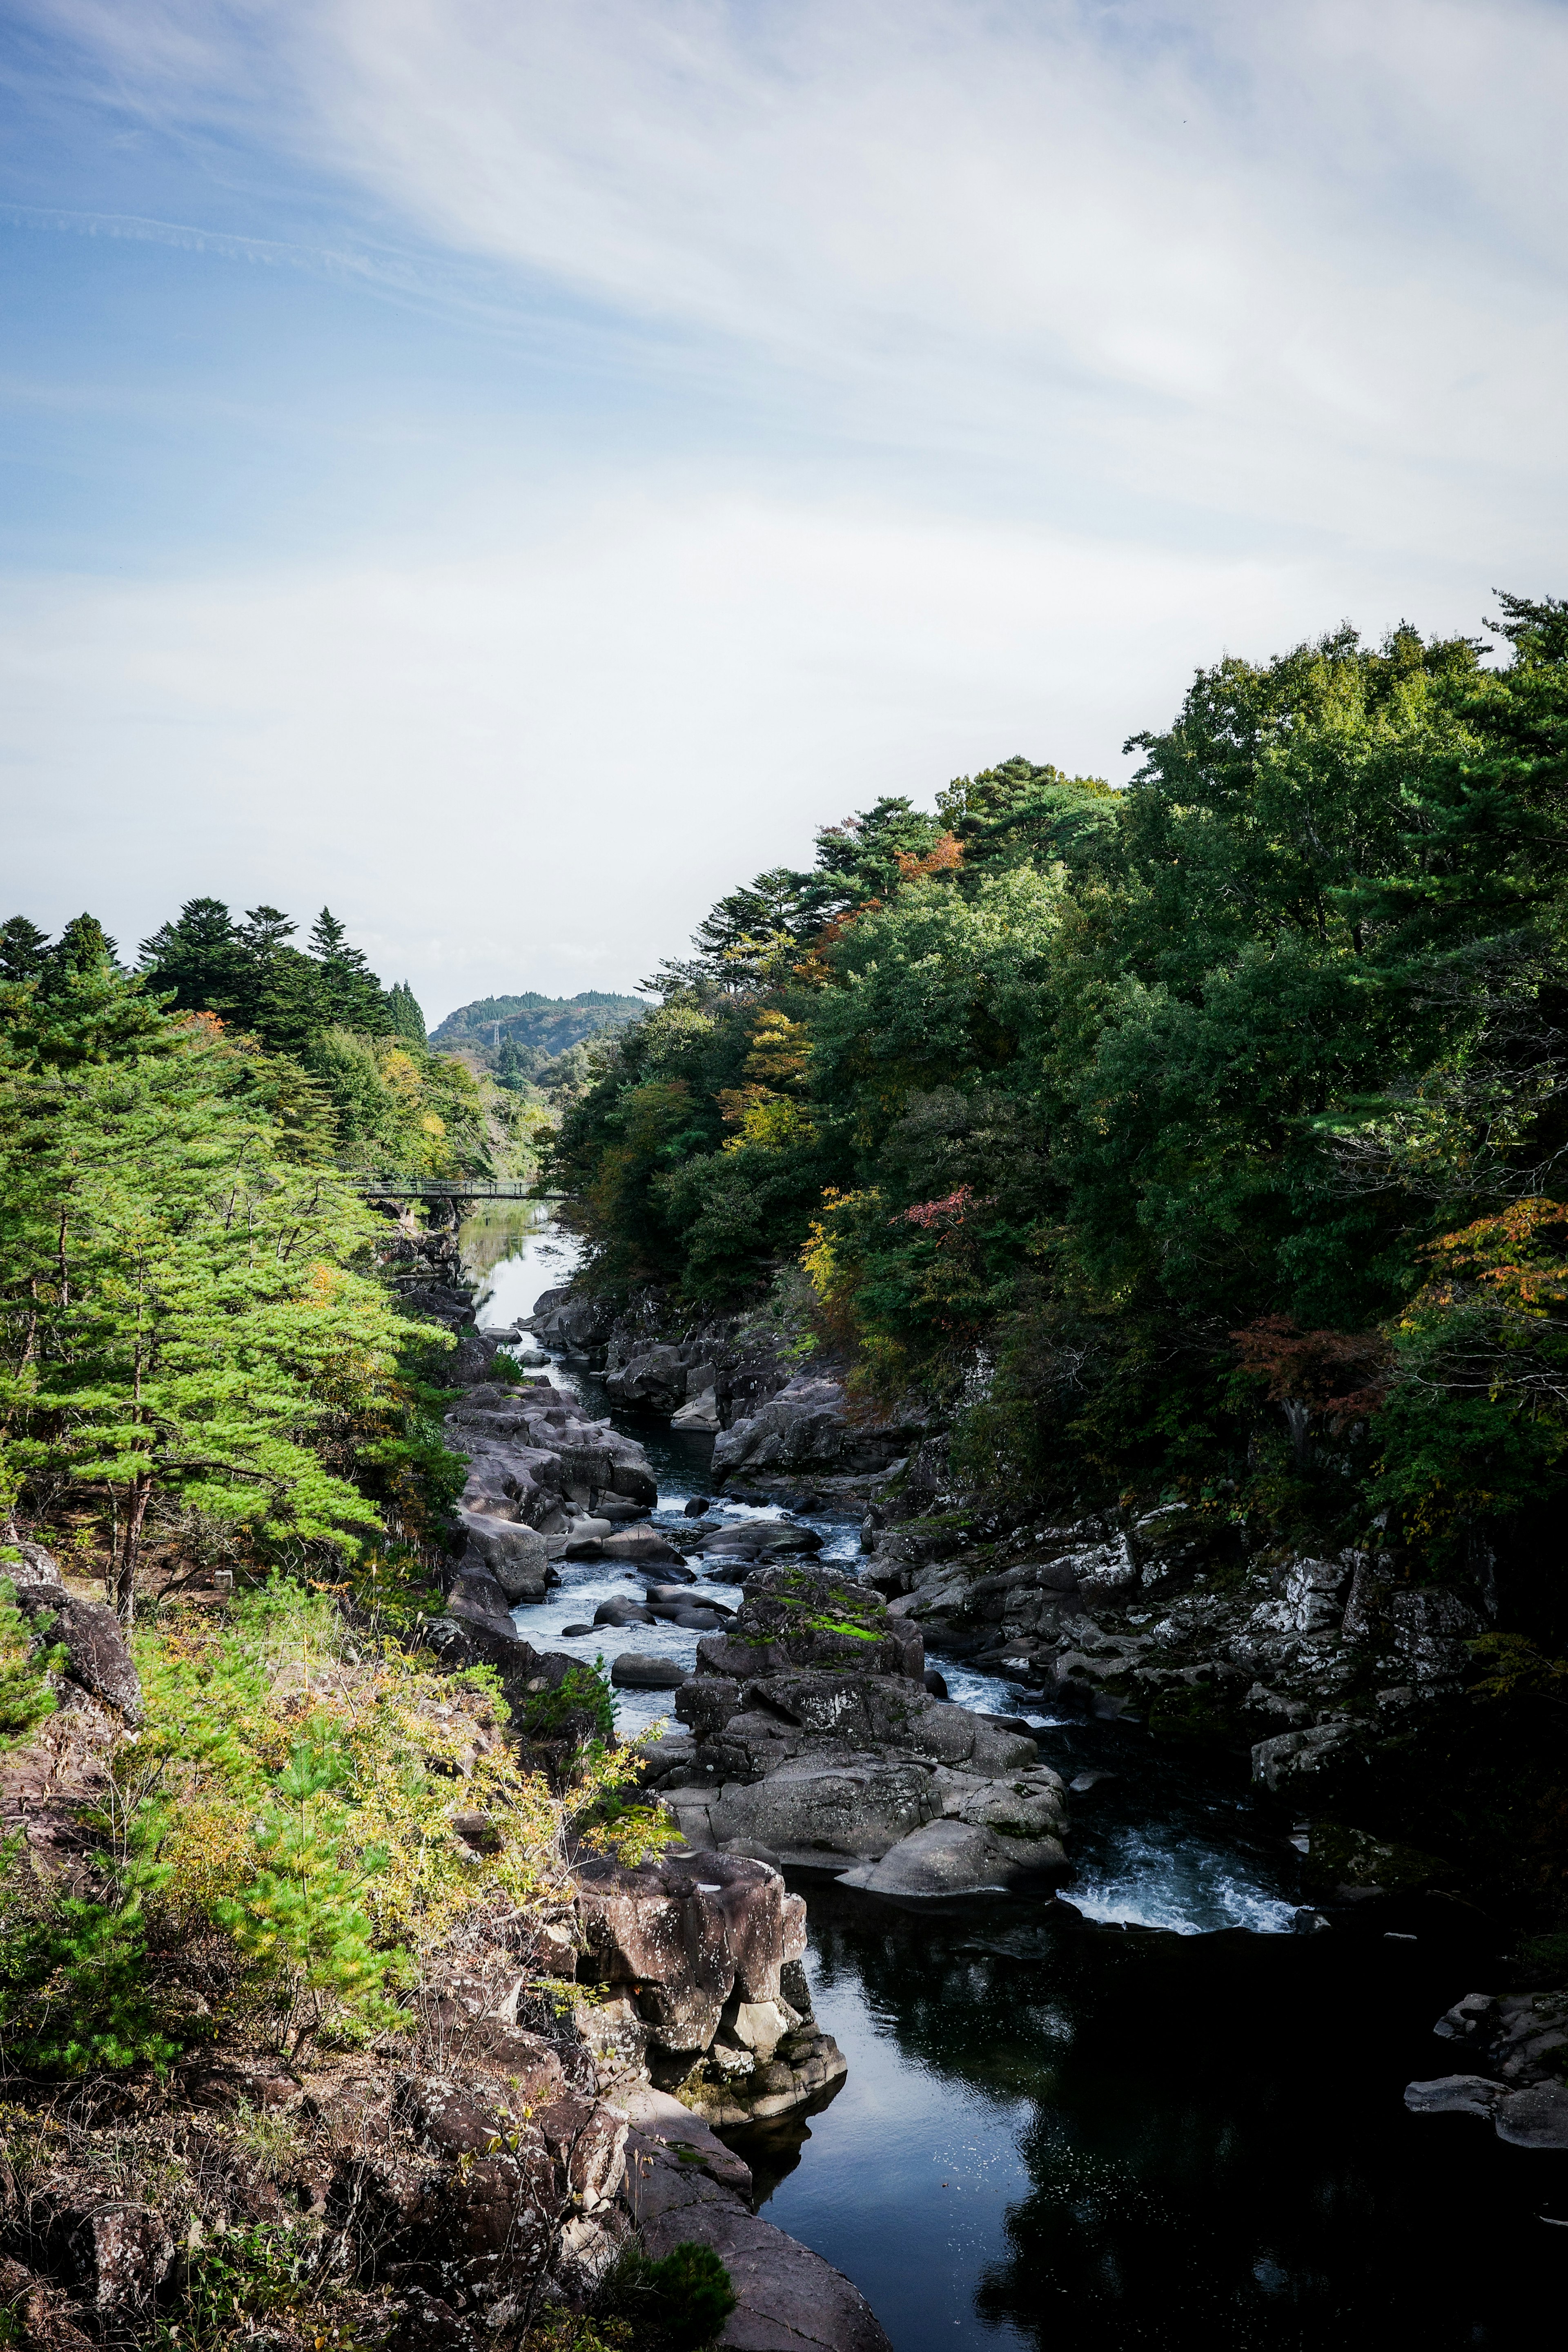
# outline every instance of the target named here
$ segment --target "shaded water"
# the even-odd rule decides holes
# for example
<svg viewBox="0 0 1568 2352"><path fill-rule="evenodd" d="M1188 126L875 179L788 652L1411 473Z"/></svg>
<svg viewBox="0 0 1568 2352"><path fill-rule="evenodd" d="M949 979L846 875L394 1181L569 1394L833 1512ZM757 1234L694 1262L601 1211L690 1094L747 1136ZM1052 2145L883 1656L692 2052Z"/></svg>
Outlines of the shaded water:
<svg viewBox="0 0 1568 2352"><path fill-rule="evenodd" d="M809 1879L810 1967L818 2014L849 2058L848 2078L811 2120L732 2138L752 2164L768 2216L857 2280L900 2352L984 2346L1093 2352L1113 2346L1327 2348L1350 2344L1523 2347L1558 2331L1568 2234L1542 2215L1568 2221L1568 2159L1505 2148L1479 2123L1405 2114L1403 2084L1453 2065L1431 2022L1455 2000L1497 1974L1485 1933L1446 1942L1289 1932L1297 1898L1288 1826L1245 1793L1188 1774L1132 1727L1035 1715L1045 1757L1067 1776L1103 1775L1074 1801L1072 1903L1119 1931L1054 1932L1026 1898L902 1909ZM513 1612L531 1641L591 1657L633 1647L692 1661L697 1638L663 1625L563 1637L613 1591L641 1594L640 1580L584 1563L545 1602ZM619 1412L614 1419L645 1445L660 1486L657 1518L673 1522L707 1483L710 1442ZM517 1300L564 1278L543 1223L519 1232L514 1271L499 1259L480 1319L500 1325L529 1310ZM1026 1712L1023 1692L936 1656L955 1699L994 1712ZM832 1512L811 1517L844 1573L862 1567L856 1522ZM668 1711L668 1694L622 1693L619 1717L628 1730ZM574 1365L569 1373L593 1412L608 1412L600 1385ZM733 1585L693 1586L735 1603Z"/></svg>

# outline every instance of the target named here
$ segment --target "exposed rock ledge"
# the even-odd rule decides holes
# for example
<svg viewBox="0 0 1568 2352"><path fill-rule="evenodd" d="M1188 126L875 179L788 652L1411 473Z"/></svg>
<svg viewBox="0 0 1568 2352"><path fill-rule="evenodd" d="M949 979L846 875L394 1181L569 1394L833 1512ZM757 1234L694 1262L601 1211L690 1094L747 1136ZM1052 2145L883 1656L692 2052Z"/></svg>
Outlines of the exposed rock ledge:
<svg viewBox="0 0 1568 2352"><path fill-rule="evenodd" d="M1405 2092L1405 2107L1419 2115L1460 2114L1491 2120L1499 2139L1521 2147L1568 2151L1568 2084L1563 2077L1568 2053L1568 1992L1559 1991L1501 1998L1481 1993L1468 1995L1440 2018L1434 2031L1439 2038L1465 2045L1474 2063L1487 2069L1410 2083Z"/></svg>
<svg viewBox="0 0 1568 2352"><path fill-rule="evenodd" d="M621 2109L631 2126L626 2153L645 2248L657 2259L684 2242L710 2245L728 2270L738 2304L719 2341L752 2352L892 2352L888 2337L859 2291L841 2273L749 2210L750 2173L704 2123L668 2095L647 2090L629 2098Z"/></svg>

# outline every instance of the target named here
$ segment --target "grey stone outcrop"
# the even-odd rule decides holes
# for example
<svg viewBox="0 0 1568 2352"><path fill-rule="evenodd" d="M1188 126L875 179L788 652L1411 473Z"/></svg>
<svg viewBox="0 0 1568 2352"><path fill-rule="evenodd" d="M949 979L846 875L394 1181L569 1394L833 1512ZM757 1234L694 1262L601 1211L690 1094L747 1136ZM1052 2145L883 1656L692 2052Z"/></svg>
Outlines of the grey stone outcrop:
<svg viewBox="0 0 1568 2352"><path fill-rule="evenodd" d="M751 1478L830 1473L858 1475L883 1471L910 1450L910 1431L905 1427L850 1417L845 1389L837 1380L806 1373L791 1380L752 1414L737 1419L716 1438L713 1458L714 1477L723 1480L742 1474Z"/></svg>
<svg viewBox="0 0 1568 2352"><path fill-rule="evenodd" d="M835 1873L876 1893L978 1892L1062 1874L1068 1803L1060 1777L1043 1762L1026 1729L946 1702L924 1687L922 1643L863 1585L851 1591L823 1570L774 1567L748 1582L734 1626L699 1643L699 1672L679 1693L675 1712L689 1728L654 1748L647 1769L694 1847ZM896 1854L879 1877L861 1870ZM942 1835L909 1844L935 1823Z"/></svg>
<svg viewBox="0 0 1568 2352"><path fill-rule="evenodd" d="M1568 1990L1500 1997L1481 1993L1467 1995L1446 2012L1434 2028L1436 2038L1462 2046L1477 2070L1414 2082L1406 2086L1404 2104L1414 2114L1457 2114L1490 2120L1499 2138L1512 2146L1557 2151L1568 2149L1568 2084L1563 2073L1568 2055Z"/></svg>
<svg viewBox="0 0 1568 2352"><path fill-rule="evenodd" d="M40 1643L65 1646L67 1677L136 1728L144 1720L141 1683L115 1612L106 1604L68 1594L53 1557L42 1546L25 1540L5 1547L19 1554L14 1562L0 1561L0 1577L8 1578L16 1591L18 1607Z"/></svg>

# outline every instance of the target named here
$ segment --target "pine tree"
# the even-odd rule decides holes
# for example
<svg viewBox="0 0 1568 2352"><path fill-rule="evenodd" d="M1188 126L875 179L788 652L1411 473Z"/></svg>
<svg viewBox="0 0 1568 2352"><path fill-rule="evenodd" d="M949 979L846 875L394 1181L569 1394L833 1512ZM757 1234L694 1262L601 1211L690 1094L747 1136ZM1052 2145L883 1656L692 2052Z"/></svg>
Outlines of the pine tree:
<svg viewBox="0 0 1568 2352"><path fill-rule="evenodd" d="M141 945L142 968L150 987L161 994L173 991L174 1006L181 1011L208 1011L225 1018L243 1009L246 993L246 954L226 904L213 898L195 898L184 903L174 921L163 925Z"/></svg>
<svg viewBox="0 0 1568 2352"><path fill-rule="evenodd" d="M0 981L10 982L37 979L46 971L47 935L23 915L10 918L0 929Z"/></svg>
<svg viewBox="0 0 1568 2352"><path fill-rule="evenodd" d="M376 1951L360 1896L375 1855L362 1855L357 1872L344 1865L332 1816L331 1795L344 1776L342 1759L333 1752L298 1747L274 1789L279 1802L255 1832L260 1867L242 1895L217 1905L216 1915L246 1956L269 1969L289 2055L344 2011L378 2017L391 1955Z"/></svg>
<svg viewBox="0 0 1568 2352"><path fill-rule="evenodd" d="M10 1462L21 1474L114 1489L121 1535L117 1598L128 1622L133 1612L142 1526L152 1496L163 1489L227 1519L352 1546L378 1521L359 1489L327 1468L311 1436L351 1404L385 1395L399 1347L417 1333L395 1315L380 1285L353 1270L375 1228L367 1210L324 1171L296 1164L268 1101L267 1069L211 1024L168 1013L103 957L49 1001L23 987L0 993L0 1405L8 1421Z"/></svg>
<svg viewBox="0 0 1568 2352"><path fill-rule="evenodd" d="M384 1035L392 1033L392 1021L386 998L363 950L349 944L344 925L324 906L310 933L310 950L320 970L327 1017L336 1026L363 1034Z"/></svg>
<svg viewBox="0 0 1568 2352"><path fill-rule="evenodd" d="M427 1042L426 1024L421 1009L407 982L399 982L388 993L387 1002L394 1033L423 1045Z"/></svg>
<svg viewBox="0 0 1568 2352"><path fill-rule="evenodd" d="M247 1024L270 1051L302 1060L332 1016L322 972L314 960L289 943L298 927L279 909L265 905L250 909L237 934L247 966Z"/></svg>

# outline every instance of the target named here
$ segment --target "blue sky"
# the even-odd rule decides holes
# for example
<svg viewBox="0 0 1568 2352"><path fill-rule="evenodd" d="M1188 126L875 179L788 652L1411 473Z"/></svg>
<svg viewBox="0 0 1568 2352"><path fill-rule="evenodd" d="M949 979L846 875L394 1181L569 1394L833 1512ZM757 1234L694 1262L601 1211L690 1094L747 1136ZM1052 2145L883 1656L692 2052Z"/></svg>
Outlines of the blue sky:
<svg viewBox="0 0 1568 2352"><path fill-rule="evenodd" d="M432 1017L480 992L626 986L681 942L715 895L883 790L916 795L1014 750L1119 778L1125 736L1170 716L1194 667L1227 650L1262 655L1339 622L1476 629L1494 587L1563 593L1566 13L1552 0L1386 0L1386 5L1012 5L969 0L1 0L0 728L9 899L51 927L88 905L131 943L195 892L341 912L387 978L409 976Z"/></svg>

